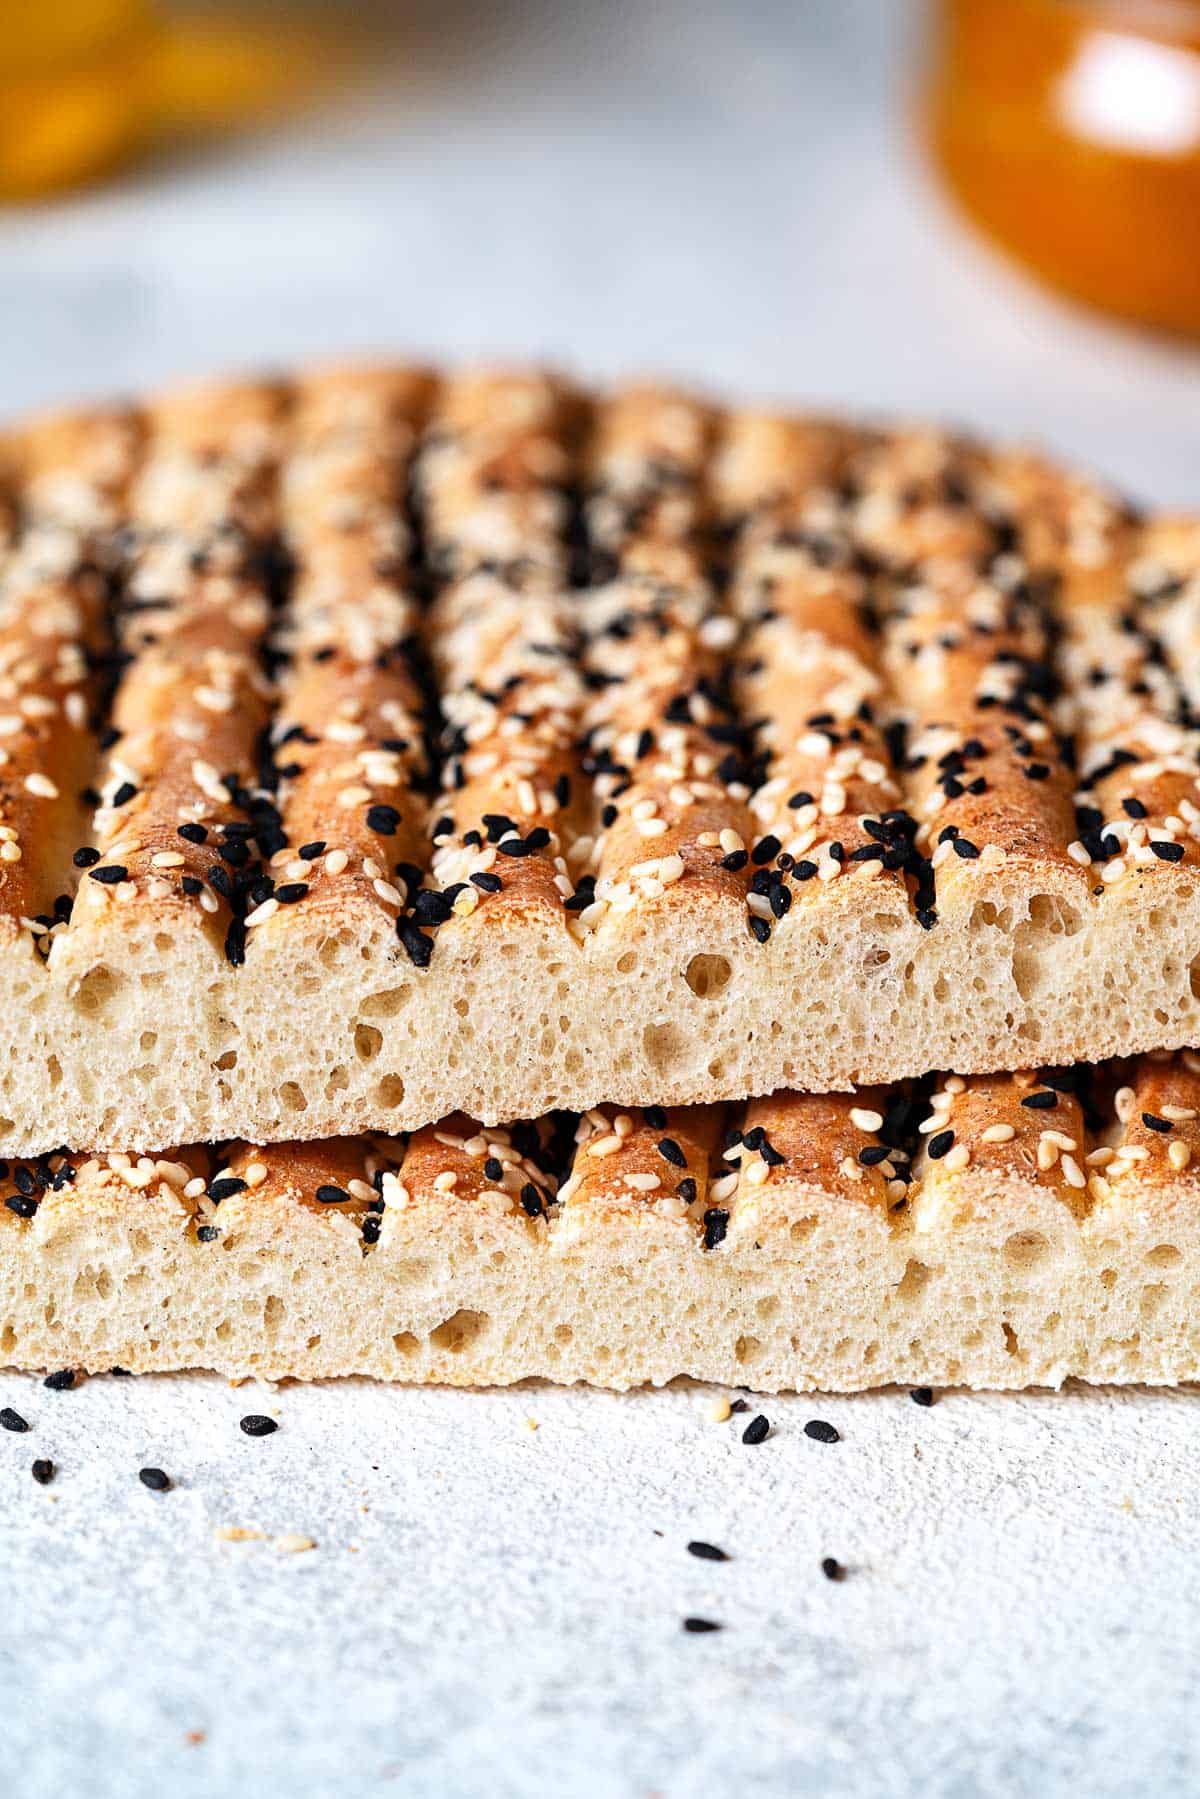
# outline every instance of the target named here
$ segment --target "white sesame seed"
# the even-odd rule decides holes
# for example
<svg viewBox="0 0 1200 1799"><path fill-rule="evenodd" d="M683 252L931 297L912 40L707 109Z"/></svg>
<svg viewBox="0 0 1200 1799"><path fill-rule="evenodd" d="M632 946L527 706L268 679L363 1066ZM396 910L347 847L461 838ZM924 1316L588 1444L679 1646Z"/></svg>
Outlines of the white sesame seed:
<svg viewBox="0 0 1200 1799"><path fill-rule="evenodd" d="M851 1122L859 1130L865 1133L874 1133L879 1131L883 1124L883 1116L876 1110L856 1107L851 1109L849 1116Z"/></svg>
<svg viewBox="0 0 1200 1799"><path fill-rule="evenodd" d="M1016 1134L1014 1125L1004 1123L997 1123L986 1128L983 1132L981 1138L982 1142L997 1144L1009 1142L1015 1138Z"/></svg>
<svg viewBox="0 0 1200 1799"><path fill-rule="evenodd" d="M344 850L338 849L327 853L324 859L325 872L331 876L339 875L347 868L349 861L348 855Z"/></svg>
<svg viewBox="0 0 1200 1799"><path fill-rule="evenodd" d="M34 796L49 799L56 799L59 795L59 789L47 776L40 772L33 772L27 776L24 783L26 790Z"/></svg>

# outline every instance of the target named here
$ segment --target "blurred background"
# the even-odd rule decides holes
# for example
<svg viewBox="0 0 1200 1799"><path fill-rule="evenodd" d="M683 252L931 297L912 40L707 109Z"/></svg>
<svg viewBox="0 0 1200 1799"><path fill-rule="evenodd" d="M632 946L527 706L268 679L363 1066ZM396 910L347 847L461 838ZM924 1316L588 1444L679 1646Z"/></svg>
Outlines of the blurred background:
<svg viewBox="0 0 1200 1799"><path fill-rule="evenodd" d="M1194 0L629 0L391 0L391 4L173 4L162 0L0 0L0 411L135 387L173 376L350 351L548 357L585 376L658 371L761 400L931 414L1042 442L1111 474L1145 499L1200 501L1200 11Z"/></svg>

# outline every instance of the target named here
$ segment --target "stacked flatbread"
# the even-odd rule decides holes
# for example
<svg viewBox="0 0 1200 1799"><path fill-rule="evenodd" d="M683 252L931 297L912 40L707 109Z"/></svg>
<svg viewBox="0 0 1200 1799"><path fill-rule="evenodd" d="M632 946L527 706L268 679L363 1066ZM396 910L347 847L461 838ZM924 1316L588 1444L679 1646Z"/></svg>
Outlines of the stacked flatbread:
<svg viewBox="0 0 1200 1799"><path fill-rule="evenodd" d="M1200 1370L1200 1174L1200 877L1200 520L1141 516L1102 489L1033 458L925 429L887 430L724 410L650 387L591 397L547 375L381 367L224 384L14 428L0 449L0 1156L0 1329L10 1363L495 1382L537 1375L623 1385L685 1373L761 1387L1194 1379Z"/></svg>

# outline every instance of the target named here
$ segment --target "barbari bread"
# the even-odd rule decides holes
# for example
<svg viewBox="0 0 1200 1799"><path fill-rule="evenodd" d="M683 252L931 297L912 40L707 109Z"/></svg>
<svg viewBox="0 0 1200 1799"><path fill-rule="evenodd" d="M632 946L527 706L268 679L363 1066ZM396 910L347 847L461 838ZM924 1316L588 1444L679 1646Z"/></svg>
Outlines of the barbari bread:
<svg viewBox="0 0 1200 1799"><path fill-rule="evenodd" d="M966 1071L1096 1059L1200 1039L1200 738L1200 524L1136 514L1101 489L1034 459L924 429L886 431L725 411L655 388L591 397L544 375L369 368L189 390L133 407L15 427L0 452L0 1154L35 1153L65 1142L141 1151L235 1136L261 1141L412 1128L457 1111L491 1122L601 1103L710 1103L783 1088L843 1089L951 1066Z"/></svg>
<svg viewBox="0 0 1200 1799"><path fill-rule="evenodd" d="M1176 1382L1200 1378L1200 1061L1188 1054L1100 1070L948 1079L852 1096L778 1096L739 1107L601 1112L492 1129L456 1117L401 1141L378 1138L184 1152L166 1158L54 1156L9 1170L0 1217L0 1360L28 1368L216 1369L231 1377L367 1375L391 1380L497 1384L535 1376L621 1387L686 1375L759 1389L855 1389L889 1383L1015 1387L1066 1380Z"/></svg>

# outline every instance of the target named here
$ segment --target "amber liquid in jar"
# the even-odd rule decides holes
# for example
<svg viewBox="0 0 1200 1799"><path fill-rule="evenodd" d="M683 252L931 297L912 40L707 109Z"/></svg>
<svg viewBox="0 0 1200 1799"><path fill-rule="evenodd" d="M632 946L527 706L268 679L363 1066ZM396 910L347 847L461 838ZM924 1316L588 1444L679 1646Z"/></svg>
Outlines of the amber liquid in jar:
<svg viewBox="0 0 1200 1799"><path fill-rule="evenodd" d="M1153 327L1200 336L1200 0L936 0L924 114L933 154L955 197L991 238L1054 286L1087 303Z"/></svg>

